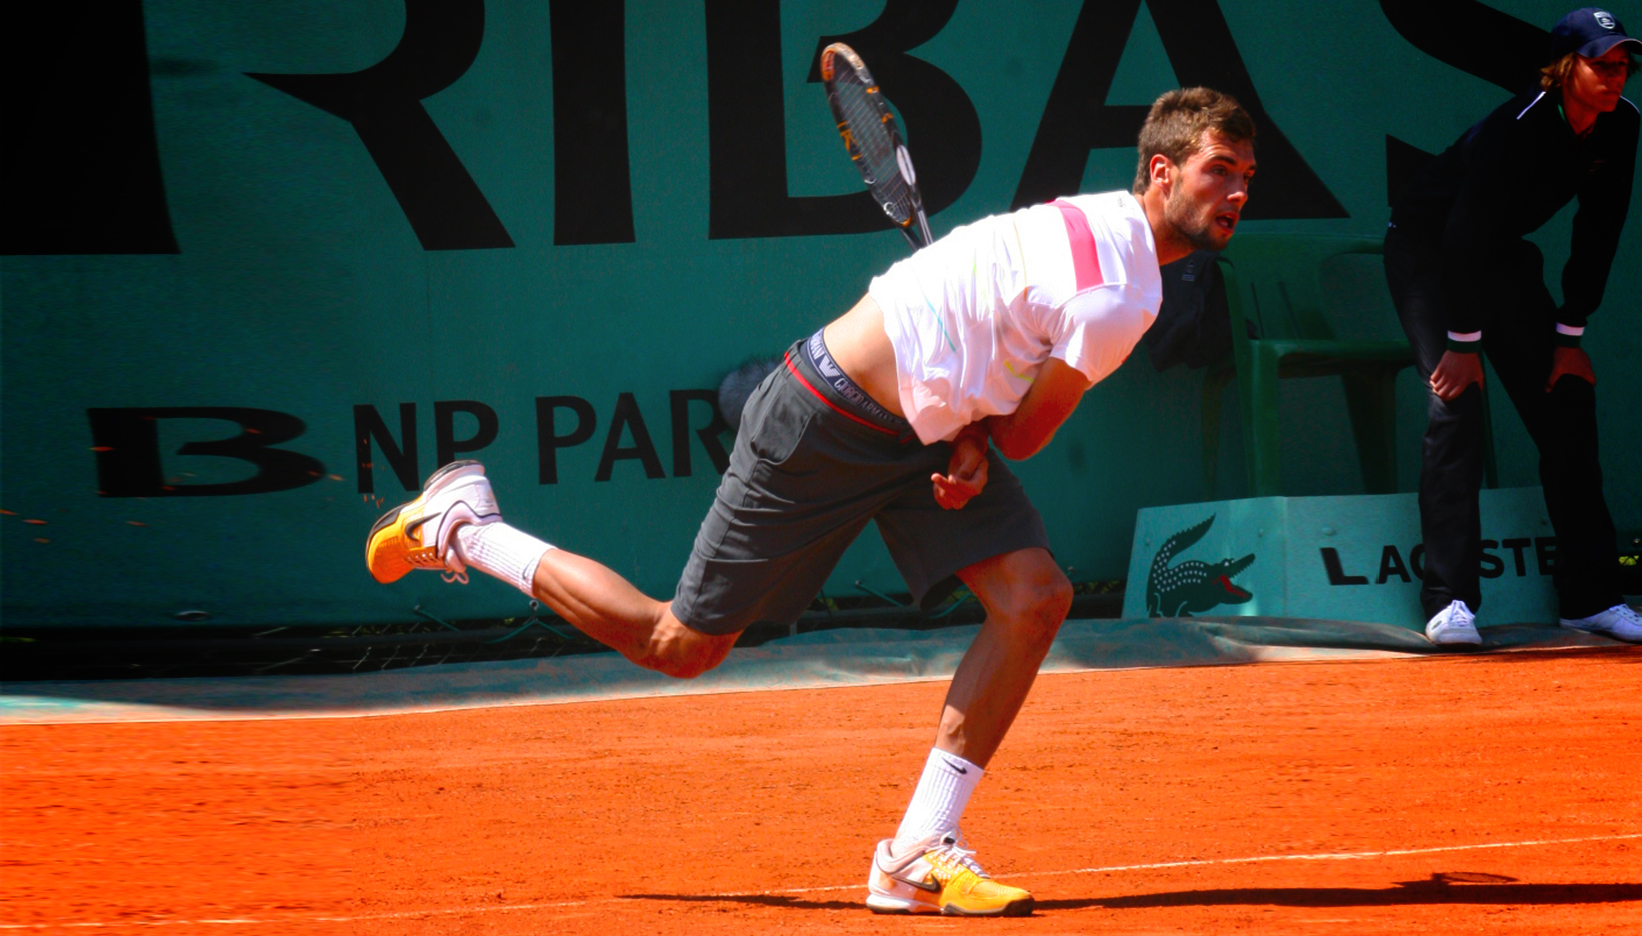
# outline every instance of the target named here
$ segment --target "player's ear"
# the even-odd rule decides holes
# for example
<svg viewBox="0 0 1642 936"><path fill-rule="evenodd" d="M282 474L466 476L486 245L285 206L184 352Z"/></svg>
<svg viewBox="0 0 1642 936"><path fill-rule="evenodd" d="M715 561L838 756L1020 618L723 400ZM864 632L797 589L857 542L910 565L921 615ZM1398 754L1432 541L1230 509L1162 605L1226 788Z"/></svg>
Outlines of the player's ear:
<svg viewBox="0 0 1642 936"><path fill-rule="evenodd" d="M1175 164L1165 154L1155 154L1151 157L1148 167L1151 186L1163 186L1166 192L1173 179Z"/></svg>

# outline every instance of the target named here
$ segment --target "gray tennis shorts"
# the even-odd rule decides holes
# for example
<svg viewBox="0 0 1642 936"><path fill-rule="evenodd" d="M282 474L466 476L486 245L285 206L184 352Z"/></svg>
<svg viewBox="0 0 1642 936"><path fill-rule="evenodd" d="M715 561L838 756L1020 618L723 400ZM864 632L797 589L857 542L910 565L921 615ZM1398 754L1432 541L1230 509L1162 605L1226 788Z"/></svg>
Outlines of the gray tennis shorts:
<svg viewBox="0 0 1642 936"><path fill-rule="evenodd" d="M793 623L816 596L848 545L873 520L916 601L925 611L939 604L958 586L957 571L985 559L1030 547L1049 548L1045 525L1017 479L997 454L989 451L989 476L984 491L959 510L943 510L934 499L931 475L948 471L949 444L922 445L907 422L879 408L828 360L818 335L795 344L778 367L748 399L728 468L698 535L671 606L675 617L693 629L715 635L736 633L758 622ZM832 374L823 377L816 360Z"/></svg>

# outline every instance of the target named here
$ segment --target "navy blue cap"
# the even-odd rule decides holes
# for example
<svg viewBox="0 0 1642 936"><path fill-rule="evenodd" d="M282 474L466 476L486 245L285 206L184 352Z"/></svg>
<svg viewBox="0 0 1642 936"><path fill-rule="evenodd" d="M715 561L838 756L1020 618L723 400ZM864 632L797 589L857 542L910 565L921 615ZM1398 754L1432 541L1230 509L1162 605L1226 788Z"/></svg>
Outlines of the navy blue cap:
<svg viewBox="0 0 1642 936"><path fill-rule="evenodd" d="M1576 53L1587 58L1598 58L1617 45L1630 44L1632 54L1642 53L1642 42L1627 35L1622 24L1611 12L1597 8L1582 8L1566 14L1552 29L1550 61L1555 61L1570 53Z"/></svg>

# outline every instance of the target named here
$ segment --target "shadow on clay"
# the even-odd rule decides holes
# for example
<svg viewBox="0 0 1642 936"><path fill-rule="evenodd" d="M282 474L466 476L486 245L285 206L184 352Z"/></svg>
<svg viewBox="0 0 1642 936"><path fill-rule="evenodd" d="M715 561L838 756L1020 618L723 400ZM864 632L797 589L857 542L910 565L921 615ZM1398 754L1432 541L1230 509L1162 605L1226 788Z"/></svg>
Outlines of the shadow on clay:
<svg viewBox="0 0 1642 936"><path fill-rule="evenodd" d="M1322 908L1430 905L1558 905L1642 902L1642 883L1568 884L1532 884L1502 875L1477 872L1434 873L1428 880L1401 882L1383 889L1328 887L1209 889L1103 898L1041 899L1036 902L1037 912L1094 908L1129 909L1194 906L1276 906ZM626 894L621 899L701 903L743 904L801 910L865 910L860 900L812 899L794 896L762 894L726 895Z"/></svg>
<svg viewBox="0 0 1642 936"><path fill-rule="evenodd" d="M1090 908L1129 909L1187 906L1225 906L1258 905L1318 908L1394 906L1449 904L1464 905L1554 905L1612 903L1642 901L1642 883L1527 884L1506 876L1474 872L1434 873L1428 880L1401 882L1384 889L1327 887L1210 889L1087 899L1039 900L1036 907L1041 910Z"/></svg>

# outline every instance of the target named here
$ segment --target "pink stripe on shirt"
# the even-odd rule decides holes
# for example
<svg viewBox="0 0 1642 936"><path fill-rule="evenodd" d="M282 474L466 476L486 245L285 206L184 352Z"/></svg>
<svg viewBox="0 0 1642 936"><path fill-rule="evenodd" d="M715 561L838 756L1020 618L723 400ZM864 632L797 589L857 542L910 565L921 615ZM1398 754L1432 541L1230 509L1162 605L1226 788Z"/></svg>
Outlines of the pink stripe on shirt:
<svg viewBox="0 0 1642 936"><path fill-rule="evenodd" d="M1104 282L1094 238L1086 217L1078 208L1062 199L1050 203L1061 212L1070 242L1075 278L1075 286L1078 291Z"/></svg>

